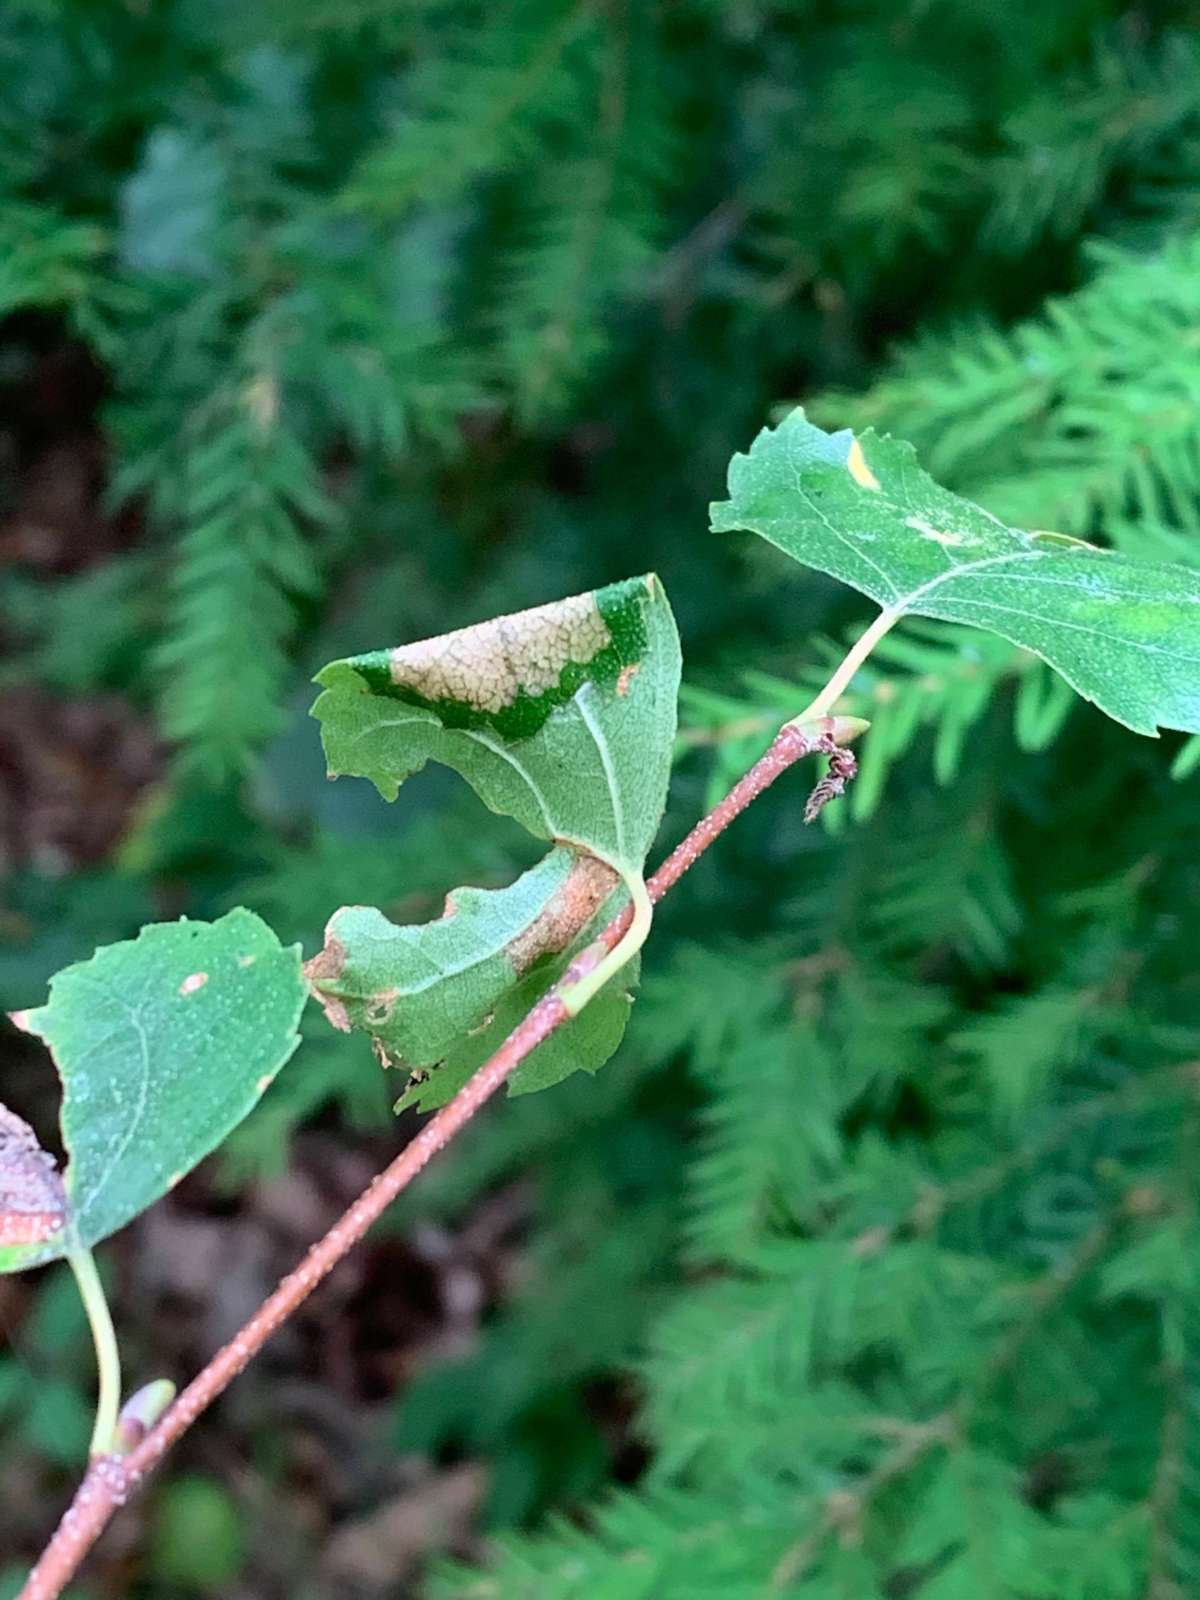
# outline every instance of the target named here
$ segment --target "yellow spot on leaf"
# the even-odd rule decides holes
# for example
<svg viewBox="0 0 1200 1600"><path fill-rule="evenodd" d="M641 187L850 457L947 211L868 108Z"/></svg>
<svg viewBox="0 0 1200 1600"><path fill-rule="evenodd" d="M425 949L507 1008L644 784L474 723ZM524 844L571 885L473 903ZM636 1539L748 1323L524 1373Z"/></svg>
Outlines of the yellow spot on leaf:
<svg viewBox="0 0 1200 1600"><path fill-rule="evenodd" d="M847 460L847 467L851 475L860 486L875 491L880 491L881 487L867 463L859 441L855 438L850 448Z"/></svg>
<svg viewBox="0 0 1200 1600"><path fill-rule="evenodd" d="M1053 544L1057 544L1068 547L1075 547L1099 552L1101 548L1083 539L1056 531L1050 530L1035 529L1030 531L1030 538Z"/></svg>

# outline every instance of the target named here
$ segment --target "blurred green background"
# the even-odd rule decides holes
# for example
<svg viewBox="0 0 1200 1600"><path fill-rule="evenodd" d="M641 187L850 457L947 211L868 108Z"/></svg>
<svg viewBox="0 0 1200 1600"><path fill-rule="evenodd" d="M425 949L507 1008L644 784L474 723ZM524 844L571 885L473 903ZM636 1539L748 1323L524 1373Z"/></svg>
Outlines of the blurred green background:
<svg viewBox="0 0 1200 1600"><path fill-rule="evenodd" d="M664 846L728 788L868 615L861 599L705 523L728 459L782 403L802 400L825 426L874 424L914 440L928 469L1002 515L1158 559L1200 560L1200 10L1195 5L931 0L408 0L7 0L0 15L0 1003L37 1004L50 972L149 921L250 905L312 954L328 914L350 901L420 920L459 882L506 883L537 851L446 774L423 774L388 808L362 783L325 783L307 679L329 657L413 639L654 567L672 596L686 649L682 733ZM603 1074L490 1110L198 1426L90 1560L72 1595L285 1600L401 1596L614 1600L1177 1600L1200 1592L1200 1072L1198 741L1137 739L1075 701L1023 652L970 630L909 624L855 680L847 706L873 718L859 785L825 830L801 827L802 776L781 783L712 851L661 911L629 1037ZM189 1376L413 1128L389 1112L400 1084L315 1015L303 1049L227 1148L100 1253L133 1378ZM59 1268L0 1282L0 1592L11 1593L66 1502L87 1446L92 1356L72 1285ZM5 1028L0 1092L53 1143L56 1085L42 1051Z"/></svg>

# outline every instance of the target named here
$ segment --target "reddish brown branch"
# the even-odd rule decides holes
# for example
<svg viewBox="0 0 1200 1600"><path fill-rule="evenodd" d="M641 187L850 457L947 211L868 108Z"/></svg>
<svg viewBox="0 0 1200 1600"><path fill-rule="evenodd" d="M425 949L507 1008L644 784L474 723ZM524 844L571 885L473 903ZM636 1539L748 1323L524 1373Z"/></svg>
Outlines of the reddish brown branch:
<svg viewBox="0 0 1200 1600"><path fill-rule="evenodd" d="M539 1000L510 1036L369 1187L270 1296L236 1336L216 1354L129 1455L94 1460L53 1537L19 1595L17 1600L56 1600L115 1511L170 1448L245 1367L250 1360L442 1147L449 1142L541 1042L570 1018L559 991L590 970L619 942L632 917L628 906L571 965L558 984ZM834 742L843 729L828 718L819 736L788 725L722 802L696 826L647 882L651 900L658 902L742 811L799 758L819 750L831 754L831 770L844 780L853 769L853 759Z"/></svg>

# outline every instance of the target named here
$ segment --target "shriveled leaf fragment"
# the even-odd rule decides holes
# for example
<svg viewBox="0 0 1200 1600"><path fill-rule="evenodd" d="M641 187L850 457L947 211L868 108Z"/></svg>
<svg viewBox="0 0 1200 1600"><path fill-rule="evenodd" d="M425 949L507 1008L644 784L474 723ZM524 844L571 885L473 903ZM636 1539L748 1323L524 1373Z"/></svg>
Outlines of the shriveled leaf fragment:
<svg viewBox="0 0 1200 1600"><path fill-rule="evenodd" d="M916 614L985 628L1039 655L1085 698L1134 731L1154 736L1160 727L1200 732L1200 573L1181 566L1140 561L1057 534L1010 528L979 506L942 488L918 467L912 446L889 437L823 432L796 409L778 427L761 431L748 454L734 456L729 473L730 498L711 507L713 531L748 530L759 534L795 559L857 588L894 615Z"/></svg>
<svg viewBox="0 0 1200 1600"><path fill-rule="evenodd" d="M678 640L669 604L657 579L651 574L420 642L331 663L317 676L324 689L312 709L321 726L330 775L366 775L389 800L406 778L432 759L458 770L493 811L513 816L535 836L575 845L627 874L640 874L664 807L675 727L680 664Z"/></svg>
<svg viewBox="0 0 1200 1600"><path fill-rule="evenodd" d="M40 1245L62 1233L68 1220L69 1209L65 1191L54 1160L40 1145L32 1128L4 1106L0 1104L0 1247Z"/></svg>
<svg viewBox="0 0 1200 1600"><path fill-rule="evenodd" d="M63 1083L61 1127L69 1159L64 1181L72 1241L89 1248L149 1206L219 1143L256 1103L298 1044L297 1024L306 996L297 947L283 948L274 933L252 913L239 908L214 923L185 921L148 926L136 939L102 948L92 958L55 974L46 1006L19 1014L20 1024L48 1044ZM13 1271L66 1253L64 1236L57 1234L43 1241L0 1248L0 1271Z"/></svg>
<svg viewBox="0 0 1200 1600"><path fill-rule="evenodd" d="M574 945L618 887L617 873L597 859L560 846L510 886L498 890L454 889L442 918L420 925L396 925L375 907L351 906L338 910L327 925L324 949L305 966L305 973L334 1026L369 1033L388 1063L423 1069L442 1061L457 1041L491 1014L503 996L545 960Z"/></svg>

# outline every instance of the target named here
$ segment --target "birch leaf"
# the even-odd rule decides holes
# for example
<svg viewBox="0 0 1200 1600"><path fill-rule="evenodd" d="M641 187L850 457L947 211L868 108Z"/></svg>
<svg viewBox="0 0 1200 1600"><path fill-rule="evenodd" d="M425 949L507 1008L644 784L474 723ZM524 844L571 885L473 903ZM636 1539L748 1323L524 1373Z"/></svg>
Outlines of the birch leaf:
<svg viewBox="0 0 1200 1600"><path fill-rule="evenodd" d="M621 1042L629 1019L640 970L640 958L635 956L614 980L604 987L580 1014L550 1036L515 1071L509 1083L509 1095L517 1096L550 1088L579 1070L595 1074L615 1053ZM488 1019L456 1041L444 1059L428 1076L417 1075L397 1103L397 1111L412 1105L424 1113L442 1107L501 1044L568 964L575 950L586 941L586 935L558 958L547 958L502 997Z"/></svg>
<svg viewBox="0 0 1200 1600"><path fill-rule="evenodd" d="M652 574L419 642L334 662L317 676L324 690L314 705L331 775L367 776L389 800L404 780L432 759L459 771L492 810L514 817L535 836L570 845L602 859L624 876L640 875L666 803L681 662L674 620L660 583Z"/></svg>
<svg viewBox="0 0 1200 1600"><path fill-rule="evenodd" d="M618 911L625 897L616 872L597 859L560 846L513 884L500 890L455 889L442 918L422 925L398 926L373 907L342 907L328 923L324 948L304 969L333 1026L369 1034L384 1065L404 1067L420 1075L401 1104L417 1103L423 1110L443 1104L459 1086L462 1064L477 1054L480 1040L492 1040L498 1015L508 1016L514 995L527 1011L590 934ZM608 991L554 1037L558 1077L580 1068L596 1071L620 1041L629 1004L613 1006ZM599 1007L609 1024L597 1030L592 1013ZM546 1077L545 1045L538 1052L540 1079ZM519 1093L522 1068L512 1088Z"/></svg>
<svg viewBox="0 0 1200 1600"><path fill-rule="evenodd" d="M63 1083L61 1129L69 1160L62 1184L68 1226L20 1242L0 1233L0 1272L16 1270L61 1256L75 1242L88 1248L129 1222L214 1149L254 1106L298 1044L296 1026L306 997L297 947L283 948L272 931L250 912L239 908L212 924L185 920L145 927L136 939L101 948L90 960L67 967L52 978L48 1004L13 1016L19 1026L47 1042ZM26 1146L26 1193L35 1157ZM6 1180L0 1175L0 1209Z"/></svg>
<svg viewBox="0 0 1200 1600"><path fill-rule="evenodd" d="M429 1109L447 1098L556 978L588 935L623 903L619 881L639 879L665 803L675 731L680 659L674 620L660 584L652 574L413 644L333 662L317 676L324 689L315 705L331 775L365 775L391 800L404 780L431 759L459 771L488 806L556 845L541 863L505 890L455 890L443 918L423 926L398 927L372 907L345 907L330 920L324 949L305 969L334 1026L367 1032L385 1064L402 1063L419 1075L403 1101ZM596 1070L617 1046L629 1009L626 971L514 1076L513 1092L544 1086L580 1068Z"/></svg>
<svg viewBox="0 0 1200 1600"><path fill-rule="evenodd" d="M798 408L777 427L761 431L748 454L734 456L729 473L729 499L711 507L713 531L745 530L758 533L794 559L857 588L894 616L913 614L985 628L1039 655L1083 697L1132 730L1154 737L1160 727L1200 732L1200 573L1182 566L1138 561L1059 534L1010 528L979 506L942 488L918 467L912 446L886 436L827 433L809 423Z"/></svg>

